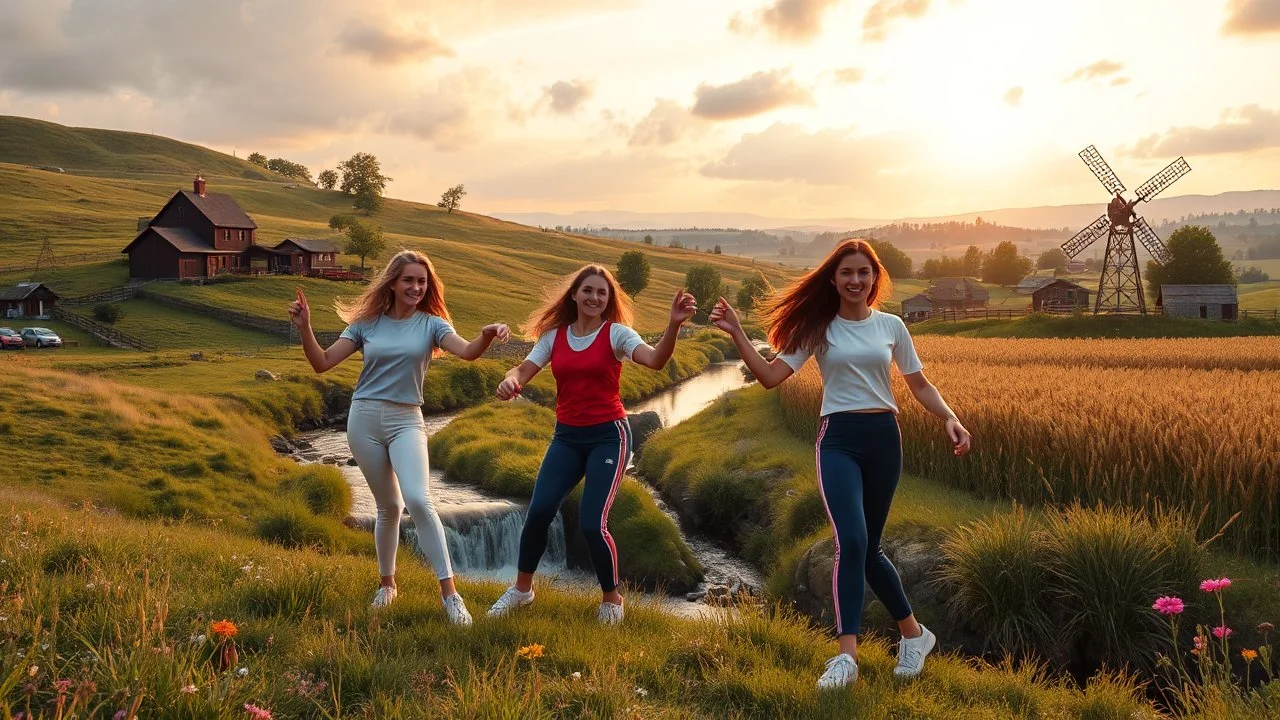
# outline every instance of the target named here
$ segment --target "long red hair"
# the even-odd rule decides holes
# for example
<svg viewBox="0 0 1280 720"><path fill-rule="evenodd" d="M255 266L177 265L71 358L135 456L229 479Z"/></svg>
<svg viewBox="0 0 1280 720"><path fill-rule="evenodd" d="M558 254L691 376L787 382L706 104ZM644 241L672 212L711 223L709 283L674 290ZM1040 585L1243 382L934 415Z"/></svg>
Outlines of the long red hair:
<svg viewBox="0 0 1280 720"><path fill-rule="evenodd" d="M846 239L838 244L819 266L774 296L767 305L763 315L771 346L784 353L802 350L815 354L827 350L826 330L838 312L840 305L840 296L834 285L835 271L846 256L859 253L867 257L872 266L875 279L867 295L868 305L877 309L892 293L892 281L873 248L867 241L859 239Z"/></svg>
<svg viewBox="0 0 1280 720"><path fill-rule="evenodd" d="M573 275L567 277L547 294L544 304L532 313L524 326L529 339L535 340L548 331L575 321L579 314L573 297L586 279L593 275L603 277L609 288L609 301L602 315L605 321L631 326L633 319L632 301L629 296L624 292L608 269L598 264L588 264Z"/></svg>

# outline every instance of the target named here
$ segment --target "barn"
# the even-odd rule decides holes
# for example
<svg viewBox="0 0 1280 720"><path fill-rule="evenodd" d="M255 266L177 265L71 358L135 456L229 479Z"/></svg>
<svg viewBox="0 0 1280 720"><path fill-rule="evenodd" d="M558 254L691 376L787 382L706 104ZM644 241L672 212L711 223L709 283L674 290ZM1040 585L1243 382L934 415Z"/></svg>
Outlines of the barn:
<svg viewBox="0 0 1280 720"><path fill-rule="evenodd" d="M925 319L934 308L932 300L925 293L920 293L903 300L901 304L902 315L904 320L908 322L913 322Z"/></svg>
<svg viewBox="0 0 1280 720"><path fill-rule="evenodd" d="M1161 285L1157 295L1156 304L1166 316L1177 317L1235 321L1238 317L1238 298L1235 286L1224 284L1210 284L1208 285Z"/></svg>
<svg viewBox="0 0 1280 720"><path fill-rule="evenodd" d="M59 297L46 286L40 283L20 283L10 287L0 287L0 318L9 319L46 319L50 317Z"/></svg>
<svg viewBox="0 0 1280 720"><path fill-rule="evenodd" d="M1090 291L1081 285L1067 280L1050 277L1031 277L1024 280L1016 289L1019 294L1031 295L1032 299L1031 307L1033 311L1040 312L1069 309L1084 309L1090 307Z"/></svg>

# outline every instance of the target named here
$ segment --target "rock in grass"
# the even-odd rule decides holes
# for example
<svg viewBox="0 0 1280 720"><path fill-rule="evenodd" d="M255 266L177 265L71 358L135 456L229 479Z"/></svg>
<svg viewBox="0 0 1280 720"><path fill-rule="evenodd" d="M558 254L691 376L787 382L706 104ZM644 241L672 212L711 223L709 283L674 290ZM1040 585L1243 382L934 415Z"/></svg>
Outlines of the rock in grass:
<svg viewBox="0 0 1280 720"><path fill-rule="evenodd" d="M280 376L266 369L260 369L255 373L255 377L257 380L270 381L278 381Z"/></svg>

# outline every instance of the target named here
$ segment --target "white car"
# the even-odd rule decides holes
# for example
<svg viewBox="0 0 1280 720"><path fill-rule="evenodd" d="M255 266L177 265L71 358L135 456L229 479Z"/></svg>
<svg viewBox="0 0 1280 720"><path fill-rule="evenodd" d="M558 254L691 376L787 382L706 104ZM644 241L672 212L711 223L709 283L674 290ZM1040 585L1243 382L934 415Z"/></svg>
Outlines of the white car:
<svg viewBox="0 0 1280 720"><path fill-rule="evenodd" d="M28 327L21 330L20 334L27 346L33 346L37 348L54 347L62 347L62 339L55 333L47 328L35 327Z"/></svg>

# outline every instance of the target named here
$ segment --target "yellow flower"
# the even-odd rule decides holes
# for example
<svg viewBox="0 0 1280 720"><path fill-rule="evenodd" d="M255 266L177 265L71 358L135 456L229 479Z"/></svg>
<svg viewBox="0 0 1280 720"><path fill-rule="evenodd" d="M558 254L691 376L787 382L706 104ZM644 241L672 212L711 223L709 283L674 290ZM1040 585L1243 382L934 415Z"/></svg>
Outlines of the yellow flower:
<svg viewBox="0 0 1280 720"><path fill-rule="evenodd" d="M532 660L541 657L543 654L544 646L535 643L520 648L517 653L520 658L528 660Z"/></svg>
<svg viewBox="0 0 1280 720"><path fill-rule="evenodd" d="M1250 662L1258 658L1258 654L1256 650L1250 649L1244 649L1240 651L1242 657L1246 662Z"/></svg>

